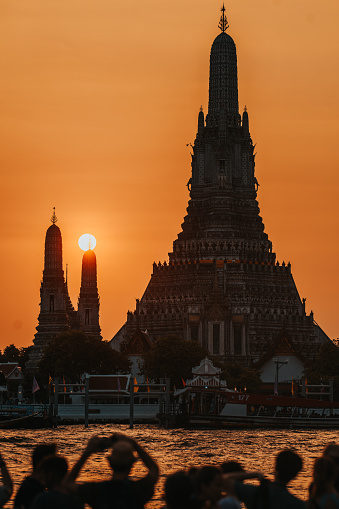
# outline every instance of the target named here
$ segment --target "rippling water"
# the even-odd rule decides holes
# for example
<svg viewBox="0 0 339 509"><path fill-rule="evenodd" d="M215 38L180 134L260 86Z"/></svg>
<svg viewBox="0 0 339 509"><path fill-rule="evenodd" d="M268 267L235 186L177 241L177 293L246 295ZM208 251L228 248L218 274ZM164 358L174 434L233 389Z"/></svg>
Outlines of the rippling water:
<svg viewBox="0 0 339 509"><path fill-rule="evenodd" d="M338 431L320 430L184 430L164 430L151 425L137 425L130 431L127 425L118 425L91 425L86 430L83 425L73 426L61 426L56 429L28 430L1 430L1 449L12 475L16 490L21 481L31 467L31 451L37 443L55 441L58 445L59 453L66 456L70 465L74 463L89 438L94 434L106 436L116 431L132 436L144 446L159 463L161 474L154 499L148 505L148 509L162 507L162 487L166 475L178 469L209 464L217 465L226 460L237 459L246 469L259 470L272 479L274 466L274 458L277 452L286 447L294 447L304 459L304 468L297 478L291 485L291 491L302 499L307 499L307 490L310 480L313 462L328 442L338 440ZM109 470L105 454L97 454L92 456L83 469L78 481L95 480L103 480L109 478ZM137 477L143 475L142 463L137 462L132 473ZM13 507L11 500L6 507Z"/></svg>

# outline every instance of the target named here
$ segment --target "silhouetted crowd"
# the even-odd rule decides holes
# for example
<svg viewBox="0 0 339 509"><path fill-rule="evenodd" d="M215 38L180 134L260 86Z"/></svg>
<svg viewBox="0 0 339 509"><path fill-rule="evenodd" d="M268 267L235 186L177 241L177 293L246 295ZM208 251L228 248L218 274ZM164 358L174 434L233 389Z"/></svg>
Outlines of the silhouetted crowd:
<svg viewBox="0 0 339 509"><path fill-rule="evenodd" d="M107 438L95 436L89 440L85 449L70 471L65 457L58 455L55 444L40 444L34 450L32 456L32 472L23 481L14 498L14 509L83 509L86 505L96 509L143 509L146 503L152 499L155 485L159 477L159 469L156 461L131 437L116 433ZM288 449L282 451L276 456L274 480L270 481L260 472L246 472L237 461L228 461L219 466L211 465L177 471L167 476L164 489L164 501L159 505L164 509L240 509L244 507L251 509L339 509L339 445L331 442L323 452L322 456L315 460L312 481L309 487L309 497L307 501L303 501L290 493L287 486L298 474L302 468L302 459L295 451ZM77 478L84 465L93 454L108 451L109 479L101 482L77 482ZM13 484L3 456L0 453L0 467L2 478L0 489L0 507L7 503L13 492ZM129 476L136 460L141 460L147 471L145 476L136 480Z"/></svg>

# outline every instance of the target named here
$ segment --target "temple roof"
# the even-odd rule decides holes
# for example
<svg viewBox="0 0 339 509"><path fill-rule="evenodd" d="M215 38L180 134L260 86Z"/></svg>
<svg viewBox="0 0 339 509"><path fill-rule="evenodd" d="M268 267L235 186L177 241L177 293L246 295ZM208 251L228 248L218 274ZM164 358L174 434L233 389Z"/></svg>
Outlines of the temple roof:
<svg viewBox="0 0 339 509"><path fill-rule="evenodd" d="M206 356L201 362L199 366L192 368L192 373L195 375L201 375L210 376L218 374L222 371L220 370L222 369L214 367L213 362L209 359Z"/></svg>
<svg viewBox="0 0 339 509"><path fill-rule="evenodd" d="M275 356L293 356L297 358L302 362L304 362L304 357L296 346L293 342L288 333L284 325L279 335L276 339L273 344L265 354L265 355L258 360L255 364L255 367L258 368L262 367L265 363L269 361Z"/></svg>

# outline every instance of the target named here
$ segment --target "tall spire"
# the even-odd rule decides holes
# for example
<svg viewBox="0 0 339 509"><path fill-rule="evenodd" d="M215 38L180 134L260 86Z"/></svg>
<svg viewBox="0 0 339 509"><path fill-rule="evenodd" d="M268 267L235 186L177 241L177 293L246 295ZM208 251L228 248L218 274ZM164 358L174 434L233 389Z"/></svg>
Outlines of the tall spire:
<svg viewBox="0 0 339 509"><path fill-rule="evenodd" d="M44 278L47 277L48 278L51 276L60 278L60 281L63 285L64 278L62 266L62 239L61 232L59 228L56 224L57 218L55 214L55 207L51 218L52 226L51 224L46 233L45 242L45 251Z"/></svg>
<svg viewBox="0 0 339 509"><path fill-rule="evenodd" d="M102 339L99 321L99 298L97 284L97 269L96 256L93 250L90 248L83 254L82 265L81 285L78 303L78 314L82 330L85 334L93 336L99 339Z"/></svg>
<svg viewBox="0 0 339 509"><path fill-rule="evenodd" d="M30 355L29 363L25 365L30 370L35 370L39 361L43 354L44 350L51 340L61 333L73 328L74 316L74 309L70 300L64 278L62 255L62 237L60 229L56 224L57 219L54 206L51 220L52 224L47 228L45 239L44 265L43 276L40 288L40 312L38 318L37 332L34 339L34 346Z"/></svg>
<svg viewBox="0 0 339 509"><path fill-rule="evenodd" d="M229 26L226 15L225 14L225 9L224 4L223 2L223 6L221 9L222 15L221 15L218 27L223 33L226 31Z"/></svg>
<svg viewBox="0 0 339 509"><path fill-rule="evenodd" d="M219 26L221 32L215 39L212 45L210 57L209 101L208 112L206 119L206 123L208 127L214 127L218 125L220 115L222 110L227 126L239 127L240 119L239 114L238 97L237 62L236 47L234 41L226 31L228 24L225 12L224 4L221 10L222 14L220 19Z"/></svg>

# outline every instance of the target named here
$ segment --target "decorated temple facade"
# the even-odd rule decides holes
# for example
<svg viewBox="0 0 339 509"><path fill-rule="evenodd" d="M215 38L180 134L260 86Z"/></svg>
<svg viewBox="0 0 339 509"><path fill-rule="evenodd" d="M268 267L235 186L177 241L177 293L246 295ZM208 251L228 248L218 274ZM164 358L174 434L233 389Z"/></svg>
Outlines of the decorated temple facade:
<svg viewBox="0 0 339 509"><path fill-rule="evenodd" d="M189 197L187 212L167 262L153 264L153 271L148 285L135 310L127 312L127 321L112 340L112 347L128 351L138 331L146 332L151 341L163 336L175 334L187 340L197 341L208 350L209 354L223 360L247 364L258 363L271 349L284 329L293 343L295 351L300 352L304 358L314 357L321 343L329 339L314 320L313 313L306 314L305 299L300 298L292 275L290 263L279 263L263 224L257 199L258 183L255 174L255 152L249 129L249 115L246 107L240 116L238 100L237 63L236 45L227 32L228 25L223 6L219 27L221 31L212 44L210 57L209 96L207 117L201 108L198 114L197 132L192 153L192 174L188 183Z"/></svg>

